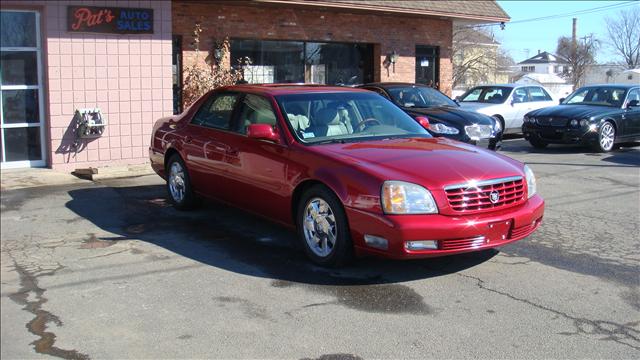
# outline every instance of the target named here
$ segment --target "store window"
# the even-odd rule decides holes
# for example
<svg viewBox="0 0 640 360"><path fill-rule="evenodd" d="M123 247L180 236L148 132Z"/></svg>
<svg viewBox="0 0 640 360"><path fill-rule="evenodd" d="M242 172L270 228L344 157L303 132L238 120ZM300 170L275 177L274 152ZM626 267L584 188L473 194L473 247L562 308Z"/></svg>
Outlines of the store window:
<svg viewBox="0 0 640 360"><path fill-rule="evenodd" d="M0 14L0 118L1 137L0 146L2 168L40 166L45 166L45 149L43 145L44 133L44 116L42 86L41 51L39 21L39 13L34 11L24 11L2 10Z"/></svg>
<svg viewBox="0 0 640 360"><path fill-rule="evenodd" d="M231 64L243 72L245 80L250 83L306 83L329 84L360 84L373 81L373 47L369 44L308 42L294 41L272 41L233 39L231 43ZM243 65L238 61L246 56L251 60L251 65Z"/></svg>

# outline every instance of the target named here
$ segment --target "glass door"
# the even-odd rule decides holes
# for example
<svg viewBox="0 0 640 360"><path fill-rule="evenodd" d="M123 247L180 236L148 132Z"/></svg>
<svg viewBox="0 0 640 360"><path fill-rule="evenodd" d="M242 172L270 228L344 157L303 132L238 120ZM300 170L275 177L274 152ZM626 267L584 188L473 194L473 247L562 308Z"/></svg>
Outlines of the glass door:
<svg viewBox="0 0 640 360"><path fill-rule="evenodd" d="M437 47L429 46L424 46L418 45L416 48L416 60L415 83L424 84L435 88L439 88L439 56Z"/></svg>
<svg viewBox="0 0 640 360"><path fill-rule="evenodd" d="M40 22L39 13L35 11L13 10L1 10L0 15L0 121L1 133L0 140L1 168L34 167L46 166L44 139L44 118L41 57Z"/></svg>

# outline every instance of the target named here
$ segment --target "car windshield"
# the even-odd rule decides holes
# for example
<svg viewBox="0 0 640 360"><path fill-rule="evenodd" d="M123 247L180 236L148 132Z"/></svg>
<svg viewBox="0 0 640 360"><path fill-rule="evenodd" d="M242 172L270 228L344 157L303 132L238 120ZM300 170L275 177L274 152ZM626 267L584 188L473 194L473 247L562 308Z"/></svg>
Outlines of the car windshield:
<svg viewBox="0 0 640 360"><path fill-rule="evenodd" d="M400 109L384 98L375 93L353 92L342 92L326 93L315 92L301 94L281 95L275 97L297 139L303 143L312 144L334 142L344 142L363 141L384 138L409 137L431 137L425 129Z"/></svg>
<svg viewBox="0 0 640 360"><path fill-rule="evenodd" d="M479 87L473 88L468 91L459 98L459 101L464 102L494 103L504 103L508 98L513 88L507 87L488 87Z"/></svg>
<svg viewBox="0 0 640 360"><path fill-rule="evenodd" d="M443 106L458 106L455 102L445 95L434 89L426 87L397 87L387 88L387 91L390 95L393 101L401 106L406 107L425 108Z"/></svg>
<svg viewBox="0 0 640 360"><path fill-rule="evenodd" d="M593 105L597 106L620 107L624 100L626 89L622 88L606 87L587 87L578 89L565 100L563 101L562 105Z"/></svg>

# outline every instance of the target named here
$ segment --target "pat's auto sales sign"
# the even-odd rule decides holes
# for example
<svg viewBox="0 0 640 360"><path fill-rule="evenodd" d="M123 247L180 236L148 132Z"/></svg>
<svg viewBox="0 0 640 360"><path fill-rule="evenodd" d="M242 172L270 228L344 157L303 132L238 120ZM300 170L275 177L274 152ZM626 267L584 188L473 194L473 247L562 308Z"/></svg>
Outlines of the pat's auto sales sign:
<svg viewBox="0 0 640 360"><path fill-rule="evenodd" d="M81 32L123 34L149 34L153 33L153 9L125 8L105 7L83 6L68 6L67 17L68 31L73 32Z"/></svg>

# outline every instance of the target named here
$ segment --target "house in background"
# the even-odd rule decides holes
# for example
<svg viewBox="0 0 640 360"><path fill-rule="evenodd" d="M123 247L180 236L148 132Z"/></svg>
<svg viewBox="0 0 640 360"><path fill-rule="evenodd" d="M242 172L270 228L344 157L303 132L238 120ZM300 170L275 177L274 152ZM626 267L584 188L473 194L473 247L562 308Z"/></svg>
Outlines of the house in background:
<svg viewBox="0 0 640 360"><path fill-rule="evenodd" d="M571 93L573 89L573 84L567 82L562 76L568 69L569 65L566 59L548 52L538 50L538 54L511 67L516 74L510 78L510 82L522 84L532 84L541 85L548 89L555 98L562 98Z"/></svg>
<svg viewBox="0 0 640 360"><path fill-rule="evenodd" d="M557 55L552 54L546 51L542 52L538 49L538 54L528 59L521 62L514 66L514 70L523 73L553 74L559 75L565 72L565 71L569 65L567 60Z"/></svg>
<svg viewBox="0 0 640 360"><path fill-rule="evenodd" d="M511 69L501 60L499 50L500 44L489 34L462 26L454 26L452 50L453 72L452 81L454 97L460 95L473 86L488 84L505 83L509 81L509 77L511 73Z"/></svg>

